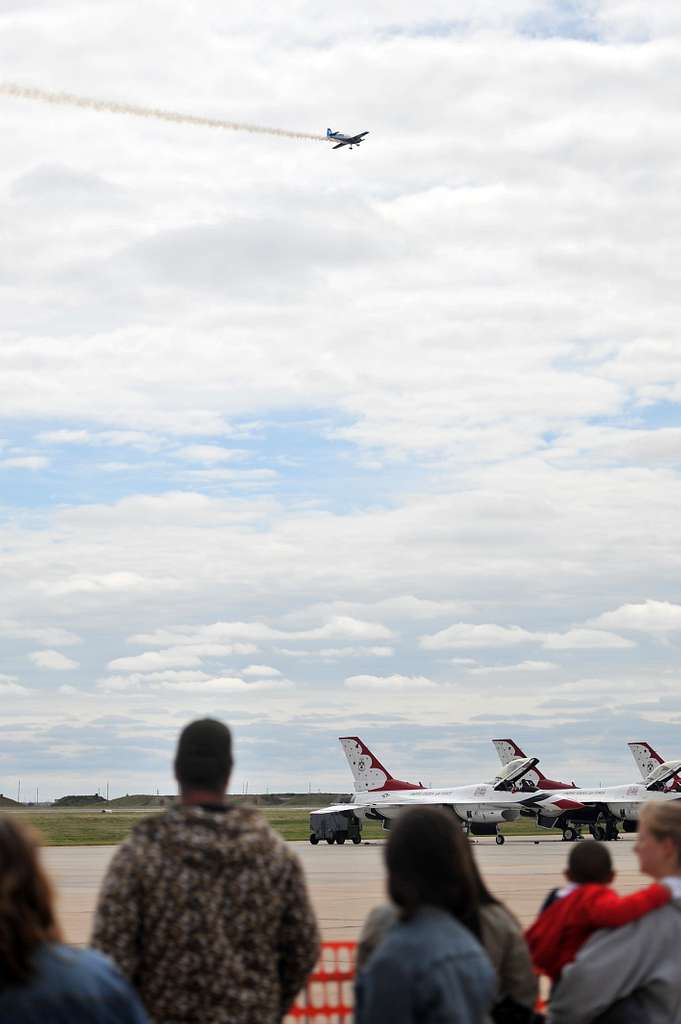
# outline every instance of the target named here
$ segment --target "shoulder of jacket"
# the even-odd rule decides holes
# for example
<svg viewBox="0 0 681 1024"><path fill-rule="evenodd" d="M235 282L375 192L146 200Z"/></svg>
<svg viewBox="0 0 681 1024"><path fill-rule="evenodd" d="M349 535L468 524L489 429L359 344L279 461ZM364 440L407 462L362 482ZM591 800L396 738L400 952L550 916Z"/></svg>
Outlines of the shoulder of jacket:
<svg viewBox="0 0 681 1024"><path fill-rule="evenodd" d="M502 903L491 903L483 906L480 910L480 915L482 927L501 933L523 934L521 926L513 914Z"/></svg>

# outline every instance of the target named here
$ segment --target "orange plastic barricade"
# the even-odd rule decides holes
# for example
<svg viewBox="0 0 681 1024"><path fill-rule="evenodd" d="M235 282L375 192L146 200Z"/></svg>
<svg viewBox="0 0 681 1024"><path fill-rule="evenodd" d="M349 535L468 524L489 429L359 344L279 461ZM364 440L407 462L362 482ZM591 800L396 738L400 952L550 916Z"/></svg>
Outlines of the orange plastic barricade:
<svg viewBox="0 0 681 1024"><path fill-rule="evenodd" d="M354 989L356 942L324 942L321 947L320 958L313 973L309 977L305 987L296 1000L285 1019L290 1024L300 1019L327 1024L351 1024L354 1012Z"/></svg>

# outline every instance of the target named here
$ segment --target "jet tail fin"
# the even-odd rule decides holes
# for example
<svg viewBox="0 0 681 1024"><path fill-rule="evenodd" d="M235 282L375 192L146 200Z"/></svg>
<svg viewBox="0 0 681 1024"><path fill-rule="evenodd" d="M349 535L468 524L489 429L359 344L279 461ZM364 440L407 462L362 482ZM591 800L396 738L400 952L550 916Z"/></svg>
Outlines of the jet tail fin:
<svg viewBox="0 0 681 1024"><path fill-rule="evenodd" d="M637 741L633 742L629 742L628 746L637 765L643 779L646 779L655 768L664 763L664 759L645 741Z"/></svg>
<svg viewBox="0 0 681 1024"><path fill-rule="evenodd" d="M519 758L526 759L527 755L512 738L492 740L502 765L504 766ZM536 765L523 776L529 781L533 783L540 789L562 789L575 788L574 781L570 784L547 778Z"/></svg>
<svg viewBox="0 0 681 1024"><path fill-rule="evenodd" d="M492 741L500 761L503 766L507 765L509 762L518 758L526 758L527 755L524 752L512 739L493 739Z"/></svg>
<svg viewBox="0 0 681 1024"><path fill-rule="evenodd" d="M415 789L423 788L421 784L416 784L402 781L394 778L369 749L359 737L355 736L338 737L353 775L356 791L394 790Z"/></svg>

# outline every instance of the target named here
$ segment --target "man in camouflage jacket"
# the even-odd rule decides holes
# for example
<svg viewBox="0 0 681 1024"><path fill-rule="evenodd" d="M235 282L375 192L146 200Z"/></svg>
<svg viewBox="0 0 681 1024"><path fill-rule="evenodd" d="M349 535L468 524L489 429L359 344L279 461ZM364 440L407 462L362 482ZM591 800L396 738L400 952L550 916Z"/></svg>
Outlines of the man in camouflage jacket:
<svg viewBox="0 0 681 1024"><path fill-rule="evenodd" d="M175 765L182 802L167 812L142 819L116 853L102 885L91 944L111 956L136 987L152 1021L163 1024L274 1024L282 1019L316 961L319 948L318 932L298 858L272 831L256 808L225 804L224 793L232 765L229 732L223 724L206 719L187 726L180 739Z"/></svg>

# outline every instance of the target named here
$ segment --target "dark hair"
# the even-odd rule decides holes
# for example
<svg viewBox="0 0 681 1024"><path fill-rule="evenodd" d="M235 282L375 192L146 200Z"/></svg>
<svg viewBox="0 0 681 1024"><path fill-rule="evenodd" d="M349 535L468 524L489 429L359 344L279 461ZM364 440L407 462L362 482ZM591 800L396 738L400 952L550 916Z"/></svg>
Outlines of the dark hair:
<svg viewBox="0 0 681 1024"><path fill-rule="evenodd" d="M396 821L389 838L385 851L390 897L399 908L404 919L410 918L424 905L434 906L448 911L470 930L476 937L480 937L479 907L480 903L480 885L465 835L454 815L438 807L414 807L403 812Z"/></svg>
<svg viewBox="0 0 681 1024"><path fill-rule="evenodd" d="M575 845L570 851L567 868L570 879L579 884L591 883L596 884L607 884L611 879L613 869L610 853L602 843L594 841L582 841Z"/></svg>
<svg viewBox="0 0 681 1024"><path fill-rule="evenodd" d="M183 729L179 739L174 765L176 778L183 789L194 788L218 792L224 788L232 769L231 734L227 726L217 720L203 719L192 722Z"/></svg>
<svg viewBox="0 0 681 1024"><path fill-rule="evenodd" d="M39 860L39 840L37 834L4 815L0 820L0 985L20 984L29 980L32 972L32 959L35 949L45 942L60 941L61 935L55 916L52 888Z"/></svg>

